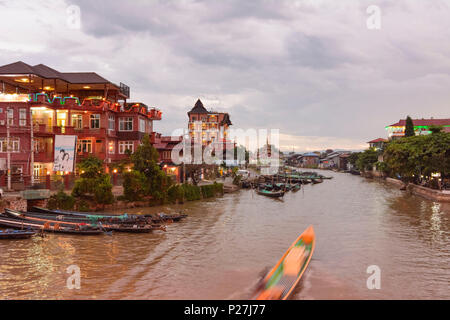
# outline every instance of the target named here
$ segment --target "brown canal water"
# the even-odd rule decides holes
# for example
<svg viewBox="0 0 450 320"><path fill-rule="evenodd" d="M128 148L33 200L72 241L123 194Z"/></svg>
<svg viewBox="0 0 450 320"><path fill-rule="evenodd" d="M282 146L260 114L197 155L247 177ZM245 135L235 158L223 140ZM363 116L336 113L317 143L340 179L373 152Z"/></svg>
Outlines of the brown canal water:
<svg viewBox="0 0 450 320"><path fill-rule="evenodd" d="M120 234L83 237L60 235L50 235L43 239L0 241L0 299L248 299L263 268L273 266L302 231L311 224L315 227L317 239L315 252L310 265L295 293L293 299L450 299L450 247L449 243L450 221L450 204L437 203L407 194L381 182L341 173L325 172L335 178L318 185L308 185L298 193L287 193L283 201L262 197L249 190L243 190L216 199L160 208L131 209L127 212L169 212L183 210L190 216L182 222L169 225L165 233L160 231L149 234ZM81 268L81 289L66 288L67 269L72 264ZM365 272L370 265L377 265L381 271L381 289L367 290L366 282L370 274Z"/></svg>

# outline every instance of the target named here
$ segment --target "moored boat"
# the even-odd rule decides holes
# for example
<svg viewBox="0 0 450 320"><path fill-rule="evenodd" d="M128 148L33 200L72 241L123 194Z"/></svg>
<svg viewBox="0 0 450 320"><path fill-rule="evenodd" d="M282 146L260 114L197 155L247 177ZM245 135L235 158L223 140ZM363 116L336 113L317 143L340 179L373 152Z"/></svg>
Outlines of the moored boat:
<svg viewBox="0 0 450 320"><path fill-rule="evenodd" d="M93 224L90 219L79 217L61 216L19 212L11 209L5 209L5 213L9 216L16 219L24 220L41 223L57 223L61 226L73 227L86 226L94 228L94 229L98 228L104 231L110 231L132 233L148 233L155 229L166 230L160 226L154 226L147 224L111 224L99 222Z"/></svg>
<svg viewBox="0 0 450 320"><path fill-rule="evenodd" d="M289 298L302 277L310 262L315 246L315 235L313 227L310 226L296 239L279 261L269 272L262 281L255 297L258 300L285 300Z"/></svg>
<svg viewBox="0 0 450 320"><path fill-rule="evenodd" d="M45 223L32 221L22 220L17 219L8 217L0 214L0 225L9 228L21 229L21 230L25 229L42 230L46 232L59 233L73 234L82 235L96 235L103 234L103 231L99 229L95 229L83 226L73 227L61 226L58 222L50 223Z"/></svg>
<svg viewBox="0 0 450 320"><path fill-rule="evenodd" d="M272 191L264 189L260 189L256 192L258 192L258 194L263 195L269 197L275 198L279 198L284 196L285 192L281 190L279 191Z"/></svg>
<svg viewBox="0 0 450 320"><path fill-rule="evenodd" d="M36 232L30 229L31 230L12 230L8 229L6 230L0 230L0 240L9 239L26 239L30 238L36 234Z"/></svg>

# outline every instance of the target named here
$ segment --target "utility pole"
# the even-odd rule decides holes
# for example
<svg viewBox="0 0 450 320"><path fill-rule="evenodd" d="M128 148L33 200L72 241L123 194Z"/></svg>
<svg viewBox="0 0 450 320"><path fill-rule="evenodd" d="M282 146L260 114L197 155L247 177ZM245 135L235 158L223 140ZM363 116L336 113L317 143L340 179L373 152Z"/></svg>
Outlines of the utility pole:
<svg viewBox="0 0 450 320"><path fill-rule="evenodd" d="M34 184L34 137L33 124L32 111L30 107L30 124L31 148L31 160L30 167L31 183L32 187Z"/></svg>
<svg viewBox="0 0 450 320"><path fill-rule="evenodd" d="M7 190L10 191L11 189L11 164L10 145L10 131L9 116L10 108L7 108L7 117L6 115L7 126L6 124L7 132L6 146L7 154Z"/></svg>

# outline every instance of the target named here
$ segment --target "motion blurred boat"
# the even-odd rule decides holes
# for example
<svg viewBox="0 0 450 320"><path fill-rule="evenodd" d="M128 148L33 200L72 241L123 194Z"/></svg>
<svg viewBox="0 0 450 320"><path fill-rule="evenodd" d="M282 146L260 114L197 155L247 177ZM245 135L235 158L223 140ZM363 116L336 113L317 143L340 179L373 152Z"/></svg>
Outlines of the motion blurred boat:
<svg viewBox="0 0 450 320"><path fill-rule="evenodd" d="M310 226L296 239L279 261L262 280L255 297L258 300L285 300L289 298L302 277L309 264L315 248L315 235L313 226Z"/></svg>

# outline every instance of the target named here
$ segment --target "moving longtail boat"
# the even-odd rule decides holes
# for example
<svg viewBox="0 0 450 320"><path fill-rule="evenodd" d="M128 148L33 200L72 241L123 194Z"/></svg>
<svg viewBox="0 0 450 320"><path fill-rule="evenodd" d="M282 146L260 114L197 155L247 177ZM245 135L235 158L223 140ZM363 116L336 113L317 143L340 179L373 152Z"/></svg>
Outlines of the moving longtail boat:
<svg viewBox="0 0 450 320"><path fill-rule="evenodd" d="M14 219L0 214L0 225L5 227L19 229L23 230L24 229L43 230L41 231L56 233L74 234L81 235L96 235L103 234L103 231L99 229L95 229L83 226L70 227L62 226L57 222L51 223L34 222L30 221Z"/></svg>
<svg viewBox="0 0 450 320"><path fill-rule="evenodd" d="M285 193L286 192L281 190L279 191L272 191L264 189L258 189L258 194L263 195L268 197L277 198L283 197Z"/></svg>
<svg viewBox="0 0 450 320"><path fill-rule="evenodd" d="M315 248L315 235L313 227L310 226L298 237L278 262L264 278L257 293L255 298L258 300L287 300L293 292L300 280L309 264Z"/></svg>
<svg viewBox="0 0 450 320"><path fill-rule="evenodd" d="M92 227L101 229L105 231L110 231L132 233L148 233L155 229L164 230L165 232L165 227L161 226L155 226L147 224L111 224L99 222L94 223L90 220L86 218L78 217L63 216L38 214L34 213L28 213L20 212L9 209L5 209L5 213L12 218L41 223L57 223L61 226L75 227L80 225Z"/></svg>
<svg viewBox="0 0 450 320"><path fill-rule="evenodd" d="M30 238L36 234L36 232L31 229L27 230L12 230L6 229L8 230L0 230L0 240L9 239L26 239Z"/></svg>

